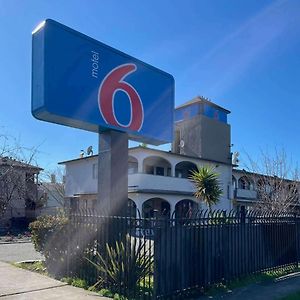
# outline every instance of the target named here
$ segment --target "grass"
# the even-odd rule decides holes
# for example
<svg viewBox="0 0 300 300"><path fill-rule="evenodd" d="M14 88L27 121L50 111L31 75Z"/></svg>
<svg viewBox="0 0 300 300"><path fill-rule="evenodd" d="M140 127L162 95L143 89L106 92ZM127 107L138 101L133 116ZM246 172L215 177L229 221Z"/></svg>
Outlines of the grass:
<svg viewBox="0 0 300 300"><path fill-rule="evenodd" d="M262 273L256 274L242 278L243 279L234 280L228 283L220 283L212 285L209 289L204 290L204 294L208 296L213 296L217 294L230 292L231 290L235 289L249 285L254 284L271 281L282 276L295 272L299 272L300 268L285 267L272 271L267 271ZM122 300L126 298L111 291L107 289L101 289L100 291L95 289L90 289L86 281L79 278L75 278L65 277L60 280L67 283L70 285L77 287L82 288L96 292L103 296L109 297L118 300L118 299ZM13 263L13 265L17 267L49 276L46 269L45 265L43 261L34 261L36 262L31 262ZM153 287L153 278L148 282L144 285L142 281L139 285L140 289L145 291L150 292ZM300 291L299 291L281 299L282 300L296 300L300 299Z"/></svg>
<svg viewBox="0 0 300 300"><path fill-rule="evenodd" d="M89 287L86 281L82 279L78 278L65 277L61 279L61 281L66 283L75 287L82 288L87 290Z"/></svg>
<svg viewBox="0 0 300 300"><path fill-rule="evenodd" d="M47 270L43 261L36 261L34 262L27 262L17 263L13 263L14 266L27 270L31 271L36 272L43 275L48 275L48 274Z"/></svg>
<svg viewBox="0 0 300 300"><path fill-rule="evenodd" d="M99 295L107 297L112 298L115 300L128 300L125 297L113 292L108 289L103 289L99 290L90 288L85 280L79 278L63 277L65 278L61 278L61 281L66 283L75 287L81 288L98 293ZM45 264L43 261L33 261L35 262L31 262L11 263L16 267L21 268L30 271L36 272L43 275L49 276L49 275L46 269ZM140 288L148 288L143 286Z"/></svg>
<svg viewBox="0 0 300 300"><path fill-rule="evenodd" d="M213 296L217 294L229 292L234 289L240 288L249 285L254 284L271 281L282 276L287 275L291 273L298 272L300 271L300 267L296 268L286 267L285 268L281 268L276 270L263 272L263 273L254 274L243 278L234 280L226 284L222 283L220 283L213 285L209 288L204 291L204 294L209 296ZM300 299L300 297L296 298L290 298L293 299Z"/></svg>

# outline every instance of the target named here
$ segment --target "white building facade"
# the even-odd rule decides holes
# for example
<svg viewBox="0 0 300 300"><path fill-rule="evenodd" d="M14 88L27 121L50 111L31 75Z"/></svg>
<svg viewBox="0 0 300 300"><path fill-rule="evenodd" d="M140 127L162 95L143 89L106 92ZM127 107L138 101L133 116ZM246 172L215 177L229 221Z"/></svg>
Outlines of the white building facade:
<svg viewBox="0 0 300 300"><path fill-rule="evenodd" d="M129 149L128 168L128 191L129 207L136 210L137 215L145 217L151 217L156 213L167 216L183 215L192 210L205 209L205 205L194 197L194 187L192 182L188 179L191 170L195 169L199 166L212 166L218 174L223 193L219 203L215 208L224 210L228 210L232 208L232 197L233 193L231 181L232 177L232 166L227 164L208 161L198 158L139 146L134 148ZM59 163L65 165L65 197L73 201L75 206L85 208L93 208L96 202L97 194L98 155L95 155Z"/></svg>
<svg viewBox="0 0 300 300"><path fill-rule="evenodd" d="M195 190L193 184L189 179L190 172L202 166L211 166L219 176L220 186L223 192L219 202L213 209L227 210L238 209L242 206L249 207L254 206L258 196L254 186L244 170L235 169L236 166L232 164L231 141L231 128L227 121L229 111L202 97L198 97L183 104L175 109L174 139L171 151L164 151L140 146L129 149L128 166L128 213L133 216L152 217L156 214L167 216L185 216L191 212L207 208L204 203L194 197ZM96 204L98 180L98 155L93 155L59 163L65 165L65 197L70 200L71 205L74 209L81 208L94 208Z"/></svg>

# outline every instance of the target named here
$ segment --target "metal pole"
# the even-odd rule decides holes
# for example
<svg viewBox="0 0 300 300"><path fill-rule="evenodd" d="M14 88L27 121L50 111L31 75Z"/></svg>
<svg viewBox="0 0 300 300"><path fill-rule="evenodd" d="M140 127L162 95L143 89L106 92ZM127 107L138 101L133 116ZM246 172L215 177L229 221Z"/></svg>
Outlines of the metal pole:
<svg viewBox="0 0 300 300"><path fill-rule="evenodd" d="M127 133L110 130L103 133L99 134L99 145L98 168L98 187L97 208L101 210L101 213L108 215L126 215L127 211L128 191L128 137Z"/></svg>

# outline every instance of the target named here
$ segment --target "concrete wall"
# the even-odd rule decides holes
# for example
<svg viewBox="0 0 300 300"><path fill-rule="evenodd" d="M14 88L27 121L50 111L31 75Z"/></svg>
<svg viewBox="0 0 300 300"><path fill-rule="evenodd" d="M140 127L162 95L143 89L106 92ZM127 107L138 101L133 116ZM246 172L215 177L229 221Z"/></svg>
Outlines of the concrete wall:
<svg viewBox="0 0 300 300"><path fill-rule="evenodd" d="M235 194L236 198L241 199L248 199L255 200L257 197L257 191L253 190L249 190L241 189L237 188L239 189L236 189L236 193Z"/></svg>
<svg viewBox="0 0 300 300"><path fill-rule="evenodd" d="M97 178L93 174L93 168L98 168L92 165L97 165L98 161L97 157L92 157L88 158L71 162L66 165L66 174L65 181L66 179L65 188L65 197L71 197L76 194L89 193L97 193Z"/></svg>
<svg viewBox="0 0 300 300"><path fill-rule="evenodd" d="M173 146L173 151L178 152L180 140L184 140L184 146L181 150L181 153L186 155L195 156L205 159L223 162L226 163L231 163L230 145L231 145L231 133L230 125L207 117L199 114L191 119L181 121L176 123L175 130L180 132L180 134L175 134L175 140Z"/></svg>
<svg viewBox="0 0 300 300"><path fill-rule="evenodd" d="M145 174L138 173L136 174L132 174L128 176L128 187L134 187L137 189L147 189L168 191L185 192L192 192L194 188L190 180L187 179L170 177Z"/></svg>

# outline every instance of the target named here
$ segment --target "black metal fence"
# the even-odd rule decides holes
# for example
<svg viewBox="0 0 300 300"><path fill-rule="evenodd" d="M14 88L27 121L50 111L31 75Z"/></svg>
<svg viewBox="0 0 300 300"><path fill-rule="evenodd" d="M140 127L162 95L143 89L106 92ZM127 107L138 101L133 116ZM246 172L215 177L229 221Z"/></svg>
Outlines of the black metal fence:
<svg viewBox="0 0 300 300"><path fill-rule="evenodd" d="M186 297L190 293L197 292L215 283L226 282L252 274L287 267L293 268L298 266L299 256L299 232L300 216L289 214L284 214L252 212L231 212L217 211L211 212L203 211L189 218L171 219L150 219L100 216L95 212L85 212L71 213L66 243L68 247L66 254L67 275L71 277L78 277L86 280L89 285L96 284L98 288L105 288L131 299L169 299L177 297Z"/></svg>

